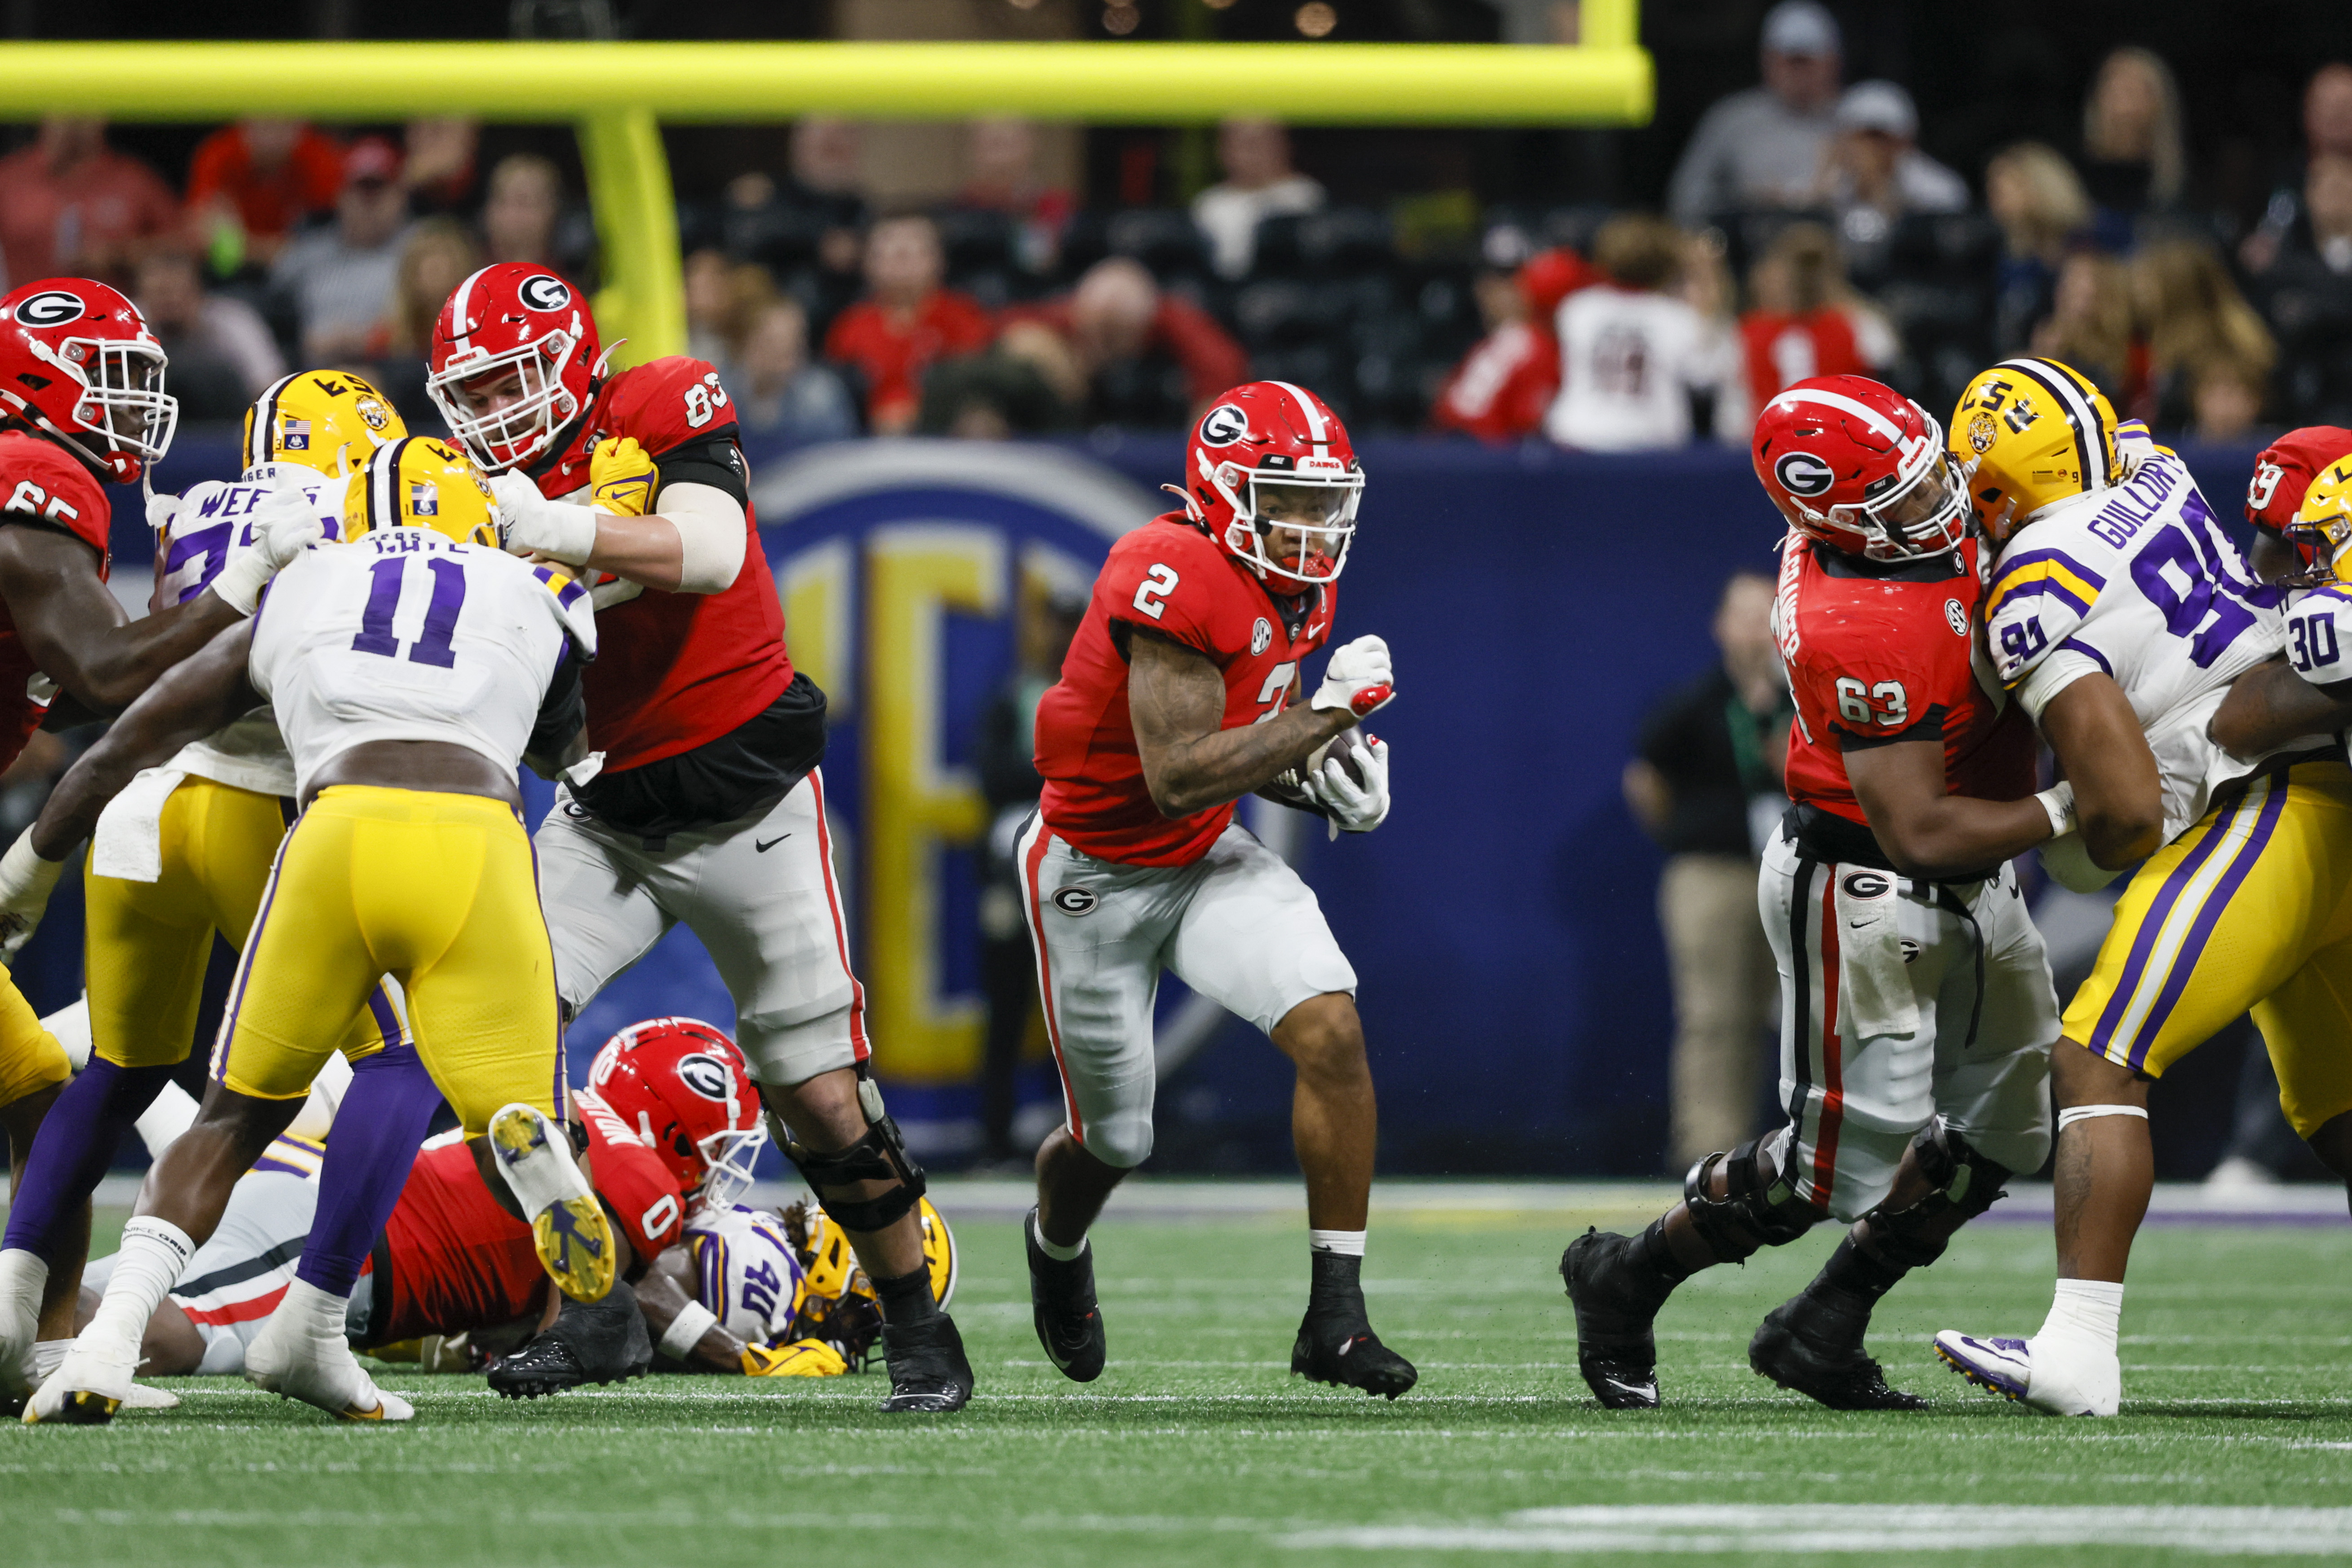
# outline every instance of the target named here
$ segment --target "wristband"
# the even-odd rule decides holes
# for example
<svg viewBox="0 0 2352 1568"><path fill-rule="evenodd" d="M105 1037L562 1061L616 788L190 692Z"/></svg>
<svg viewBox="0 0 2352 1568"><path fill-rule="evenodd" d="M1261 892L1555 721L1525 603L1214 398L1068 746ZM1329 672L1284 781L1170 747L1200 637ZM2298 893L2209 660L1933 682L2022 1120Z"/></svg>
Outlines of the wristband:
<svg viewBox="0 0 2352 1568"><path fill-rule="evenodd" d="M30 844L34 830L28 826L0 856L0 898L11 900L37 889L45 897L59 879L65 865L63 861L50 861L41 858Z"/></svg>
<svg viewBox="0 0 2352 1568"><path fill-rule="evenodd" d="M2038 792L2033 798L2043 807L2051 825L2053 838L2062 837L2080 826L2071 782L2062 782L2050 789Z"/></svg>
<svg viewBox="0 0 2352 1568"><path fill-rule="evenodd" d="M562 501L541 501L514 531L527 552L577 567L584 564L597 547L599 511L591 506Z"/></svg>
<svg viewBox="0 0 2352 1568"><path fill-rule="evenodd" d="M694 1301L682 1308L662 1336L658 1347L663 1353L676 1360L684 1361L704 1334L718 1322L717 1315L701 1302Z"/></svg>
<svg viewBox="0 0 2352 1568"><path fill-rule="evenodd" d="M223 567L209 585L212 592L231 608L245 616L252 616L261 594L273 575L259 548L241 551Z"/></svg>

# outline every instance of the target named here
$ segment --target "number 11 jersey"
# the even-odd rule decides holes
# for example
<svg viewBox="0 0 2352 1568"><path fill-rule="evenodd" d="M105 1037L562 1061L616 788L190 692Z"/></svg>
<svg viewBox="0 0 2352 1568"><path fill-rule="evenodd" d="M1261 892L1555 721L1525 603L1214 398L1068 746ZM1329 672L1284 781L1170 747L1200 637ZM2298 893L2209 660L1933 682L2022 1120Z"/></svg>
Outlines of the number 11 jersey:
<svg viewBox="0 0 2352 1568"><path fill-rule="evenodd" d="M326 762L356 745L375 741L430 741L467 747L510 771L543 727L540 745L559 746L580 720L579 668L596 655L596 631L587 589L551 567L412 526L379 529L352 543L314 546L277 575L255 619L248 668L254 688L268 698L294 761L299 795Z"/></svg>

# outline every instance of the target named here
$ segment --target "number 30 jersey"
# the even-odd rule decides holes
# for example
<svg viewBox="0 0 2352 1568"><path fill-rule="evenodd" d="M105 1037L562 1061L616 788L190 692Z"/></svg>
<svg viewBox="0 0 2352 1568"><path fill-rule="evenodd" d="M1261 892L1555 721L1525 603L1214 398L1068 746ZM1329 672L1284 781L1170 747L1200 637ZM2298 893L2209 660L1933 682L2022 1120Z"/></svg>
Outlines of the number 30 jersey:
<svg viewBox="0 0 2352 1568"><path fill-rule="evenodd" d="M1845 773L1846 752L1900 742L1941 741L1948 793L1991 800L2019 799L2035 787L2033 736L1976 658L1975 612L1981 591L1979 541L1971 538L1954 552L1893 565L1857 562L1791 532L1784 544L1772 626L1799 711L1790 736L1785 782L1790 799L1868 825Z"/></svg>
<svg viewBox="0 0 2352 1568"><path fill-rule="evenodd" d="M2156 448L2141 459L2128 483L2063 502L2014 533L1995 567L1986 611L1988 644L2000 678L2037 721L2058 692L2093 672L2113 677L2129 700L2159 767L2167 841L2203 816L2213 792L2262 759L2234 760L2206 738L2206 726L2236 676L2282 651L2284 637L2279 590L2256 583L2178 456ZM2326 741L2316 738L2281 749L2302 752Z"/></svg>
<svg viewBox="0 0 2352 1568"><path fill-rule="evenodd" d="M248 666L251 681L270 702L295 763L298 795L325 763L359 743L386 740L441 742L467 747L509 771L517 765L550 705L577 692L578 667L594 657L597 635L586 588L546 566L412 526L379 529L352 543L315 546L277 575L256 618Z"/></svg>
<svg viewBox="0 0 2352 1568"><path fill-rule="evenodd" d="M1231 729L1269 720L1284 710L1302 659L1328 641L1337 596L1329 584L1282 597L1180 513L1168 513L1126 535L1111 548L1056 684L1041 698L1036 717L1035 767L1045 782L1040 806L1046 826L1076 849L1106 859L1139 866L1183 866L1204 855L1234 817L1233 803L1172 820L1159 813L1144 779L1129 704L1129 637L1139 627L1206 655L1223 673L1227 700L1220 728Z"/></svg>

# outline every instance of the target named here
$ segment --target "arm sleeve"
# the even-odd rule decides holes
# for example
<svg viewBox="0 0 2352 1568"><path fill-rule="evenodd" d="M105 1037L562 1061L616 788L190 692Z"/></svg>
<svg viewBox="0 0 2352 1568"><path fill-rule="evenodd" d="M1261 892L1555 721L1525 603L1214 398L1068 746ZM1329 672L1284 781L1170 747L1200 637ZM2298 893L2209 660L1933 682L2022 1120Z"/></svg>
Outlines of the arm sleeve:
<svg viewBox="0 0 2352 1568"><path fill-rule="evenodd" d="M661 487L657 515L667 519L678 531L681 547L679 593L717 594L732 585L741 571L748 551L748 531L743 502L714 487L698 483L667 483Z"/></svg>
<svg viewBox="0 0 2352 1568"><path fill-rule="evenodd" d="M2012 689L2053 649L2065 642L2086 622L2105 578L2073 553L2056 549L2026 550L2003 558L1997 567L1985 602L1989 648L2000 680Z"/></svg>

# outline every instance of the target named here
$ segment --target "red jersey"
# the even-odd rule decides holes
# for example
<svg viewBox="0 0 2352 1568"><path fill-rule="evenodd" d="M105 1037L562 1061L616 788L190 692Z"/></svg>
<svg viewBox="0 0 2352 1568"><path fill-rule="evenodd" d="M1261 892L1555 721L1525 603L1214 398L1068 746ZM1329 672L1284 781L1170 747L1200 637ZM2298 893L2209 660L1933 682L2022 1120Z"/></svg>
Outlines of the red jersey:
<svg viewBox="0 0 2352 1568"><path fill-rule="evenodd" d="M1510 322L1500 327L1475 345L1455 368L1433 407L1430 420L1436 427L1461 431L1489 442L1508 442L1538 432L1559 385L1560 359L1558 342L1550 331L1528 323Z"/></svg>
<svg viewBox="0 0 2352 1568"><path fill-rule="evenodd" d="M1171 821L1154 805L1145 782L1129 708L1127 637L1139 626L1205 653L1223 672L1227 697L1222 729L1267 721L1285 708L1302 658L1328 642L1337 598L1328 584L1293 598L1276 597L1260 578L1179 513L1169 513L1126 535L1110 551L1056 684L1039 700L1034 765L1045 781L1041 807L1046 826L1075 848L1101 858L1141 866L1185 866L1203 856L1234 816L1233 802Z"/></svg>
<svg viewBox="0 0 2352 1568"><path fill-rule="evenodd" d="M108 575L111 508L89 467L50 439L19 430L0 434L0 512L36 520L36 525L63 529L98 552L98 573L102 580ZM43 693L54 691L18 637L4 602L0 604L0 770L12 763L47 712L48 696L34 694L36 683Z"/></svg>
<svg viewBox="0 0 2352 1568"><path fill-rule="evenodd" d="M715 595L646 590L610 580L596 591L600 656L584 672L590 744L605 752L607 772L634 768L686 752L733 731L773 703L793 679L782 609L749 500L745 501L746 555L734 584ZM733 406L708 361L673 355L618 373L605 381L564 457L531 476L550 500L570 495L589 484L593 448L606 437L633 437L659 468L671 457L707 458L715 445L730 455L734 472L747 482Z"/></svg>
<svg viewBox="0 0 2352 1568"><path fill-rule="evenodd" d="M1969 539L1957 552L1893 566L1860 563L1792 533L1784 548L1772 624L1799 712L1790 732L1785 784L1790 797L1868 826L1845 774L1844 752L1901 741L1941 739L1949 794L2001 801L2020 799L2035 789L2035 742L2030 721L1976 665L1975 615L1983 588L1979 574L1980 540Z"/></svg>
<svg viewBox="0 0 2352 1568"><path fill-rule="evenodd" d="M1864 359L1852 321L1842 310L1826 306L1804 314L1759 310L1750 311L1738 321L1753 405L1759 408L1782 390L1797 382L1818 376L1869 374L1872 368Z"/></svg>
<svg viewBox="0 0 2352 1568"><path fill-rule="evenodd" d="M868 386L868 421L880 426L909 423L919 403L922 374L937 360L981 352L994 335L989 312L967 295L945 289L934 290L908 321L901 322L874 300L860 301L842 312L826 333L824 357L856 366Z"/></svg>
<svg viewBox="0 0 2352 1568"><path fill-rule="evenodd" d="M373 1326L379 1343L505 1324L542 1310L550 1282L537 1258L531 1229L492 1200L464 1142L454 1140L420 1152L384 1232L393 1284L388 1322ZM590 1090L573 1090L573 1102L588 1131L593 1182L641 1262L649 1260L682 1237L688 1197L661 1160Z"/></svg>

